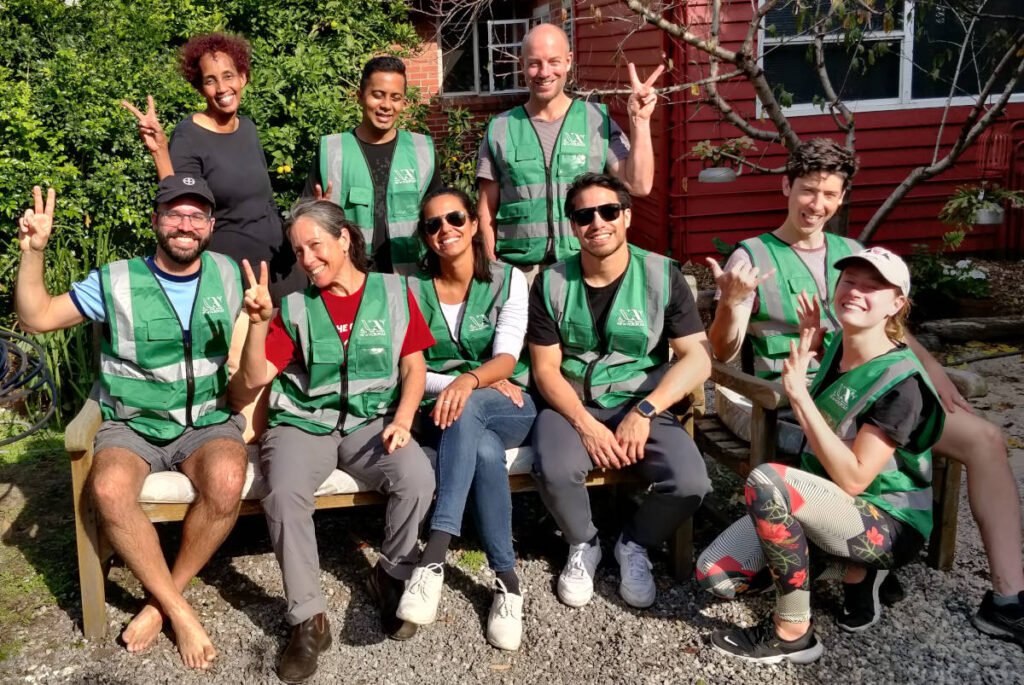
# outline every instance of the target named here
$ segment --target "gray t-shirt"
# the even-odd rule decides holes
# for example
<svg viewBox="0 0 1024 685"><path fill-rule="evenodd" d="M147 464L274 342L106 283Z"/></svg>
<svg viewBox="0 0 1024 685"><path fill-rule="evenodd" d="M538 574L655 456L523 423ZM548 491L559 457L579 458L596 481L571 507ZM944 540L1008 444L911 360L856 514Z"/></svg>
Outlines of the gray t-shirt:
<svg viewBox="0 0 1024 685"><path fill-rule="evenodd" d="M820 293L827 293L825 278L826 269L827 244L823 243L820 248L810 249L791 247L796 254L807 267L815 281ZM727 260L723 270L728 271L740 264L752 265L750 254L744 248L738 247ZM750 307L752 313L756 313L759 308L756 289L741 303ZM720 290L716 288L715 301L719 300L721 296Z"/></svg>
<svg viewBox="0 0 1024 685"><path fill-rule="evenodd" d="M551 160L556 141L565 116L553 121L546 121L534 116L530 118L539 138L544 154L546 167L550 167ZM629 155L630 147L628 138L613 118L610 122L610 138L606 165L606 169L610 169L614 165L626 159ZM489 180L496 180L495 164L485 135L481 142L478 155L477 177Z"/></svg>

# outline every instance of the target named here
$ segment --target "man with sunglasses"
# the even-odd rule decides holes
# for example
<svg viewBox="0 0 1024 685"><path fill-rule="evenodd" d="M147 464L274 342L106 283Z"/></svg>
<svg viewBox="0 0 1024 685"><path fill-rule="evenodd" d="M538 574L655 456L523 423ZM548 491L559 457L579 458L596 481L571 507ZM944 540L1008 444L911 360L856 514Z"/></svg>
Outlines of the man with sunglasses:
<svg viewBox="0 0 1024 685"><path fill-rule="evenodd" d="M841 205L858 164L852 152L830 139L811 139L791 151L781 189L787 200L787 217L778 229L741 242L722 269L713 258L708 260L718 288L716 314L708 333L716 357L726 361L740 354L744 369L766 379L778 379L791 341L799 338L795 296L802 290L816 295L822 304L822 326L832 334L831 300L840 274L833 264L843 255L860 250L857 242L825 232L825 227ZM1005 438L998 427L978 415L954 385L939 362L908 333L907 342L922 363L947 412L942 435L932 451L966 466L969 501L988 556L993 589L987 592L972 622L981 632L1024 645L1024 573L1021 562L1020 496L1007 457ZM844 586L844 608L839 627L851 631L863 630L880 615L880 598L896 600L903 594L892 575L882 578L870 570L863 580L852 581L859 574L850 574ZM749 402L722 389L715 394L718 413L738 434L749 432ZM804 435L797 425L781 422L778 445L783 452L799 453ZM905 418L913 413L896 401L886 412L891 424L883 430L907 430Z"/></svg>
<svg viewBox="0 0 1024 685"><path fill-rule="evenodd" d="M608 173L620 179L633 195L646 196L653 186L654 160L650 123L657 97L652 86L664 69L659 65L645 82L641 82L632 63L628 65L632 91L628 101L630 132L629 139L609 116L606 106L571 98L563 91L574 59L564 30L551 24L539 24L528 33L522 43L522 68L529 95L527 103L492 118L480 147L477 174L480 187L480 227L489 255L519 266L532 277L540 265L553 263L580 250L563 210L566 189L583 172Z"/></svg>
<svg viewBox="0 0 1024 685"><path fill-rule="evenodd" d="M35 208L26 211L19 224L20 263L14 304L21 326L31 334L67 328L88 320L103 324L98 397L104 421L95 436L93 463L86 489L96 507L107 538L141 582L151 599L121 635L129 652L142 651L160 634L164 618L169 619L183 662L191 668L209 668L217 652L182 592L233 528L245 475L244 419L227 408L228 372L226 362L232 330L241 308L242 290L238 268L230 258L205 251L213 229L214 198L203 178L189 175L170 175L159 182L152 220L157 242L154 256L114 262L94 270L67 293L51 297L44 283L44 252L52 230L55 194L51 188L44 204L40 187L34 187ZM155 529L137 502L146 475L161 471L179 471L188 477L198 493L183 522L181 546L172 570L167 567Z"/></svg>
<svg viewBox="0 0 1024 685"><path fill-rule="evenodd" d="M547 406L539 412L533 431L534 471L543 498L569 545L569 558L557 584L559 600L572 607L585 606L593 594L594 575L602 554L584 481L592 469L636 469L650 484L650 491L615 543L614 554L620 566L620 594L629 605L641 608L652 605L657 593L646 548L662 544L698 507L711 487L700 452L673 414L672 408L710 376L710 361L706 337L692 294L674 261L629 245L626 238L631 218L631 194L621 181L608 174L584 174L569 187L564 207L582 251L540 273L530 293L528 333L533 380Z"/></svg>

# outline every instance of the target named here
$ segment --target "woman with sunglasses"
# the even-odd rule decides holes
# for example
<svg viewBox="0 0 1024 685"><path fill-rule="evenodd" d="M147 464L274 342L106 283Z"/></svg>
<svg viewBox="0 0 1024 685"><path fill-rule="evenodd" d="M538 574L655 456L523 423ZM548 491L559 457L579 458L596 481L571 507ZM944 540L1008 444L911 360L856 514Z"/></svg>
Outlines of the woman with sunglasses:
<svg viewBox="0 0 1024 685"><path fill-rule="evenodd" d="M302 682L315 671L317 655L331 643L322 591L313 516L315 492L336 467L388 495L384 538L369 585L380 607L382 632L395 639L409 639L418 628L394 617L398 602L418 559L418 533L431 501L435 480L428 457L409 433L426 383L423 351L434 342L404 277L370 272L362 230L346 220L340 207L330 202L312 201L293 206L287 230L292 249L312 285L285 297L275 318L267 288L265 264L257 281L247 261L243 265L250 285L243 302L250 321L239 371L231 382L250 393L271 383L268 429L261 439L260 464L268 490L261 502L282 574L292 635L277 671L284 682Z"/></svg>
<svg viewBox="0 0 1024 685"><path fill-rule="evenodd" d="M754 628L717 630L710 639L715 650L746 661L811 663L824 652L811 621L810 594L811 573L810 544L831 558L850 562L843 577L844 612L836 621L845 632L866 631L880 619L879 587L891 568L915 558L932 528L931 448L941 434L944 418L940 402L918 359L903 341L909 305L910 275L905 262L886 249L874 247L839 260L835 267L842 270L834 295L834 309L842 329L825 351L819 371L808 389L806 370L822 341L819 303L803 294L798 297L801 334L783 365L782 380L795 415L806 436L800 470L775 463L758 466L747 479L745 495L749 514L724 531L698 559L697 578L704 588L721 597L732 597L749 588L752 577L769 568L777 593L775 612Z"/></svg>
<svg viewBox="0 0 1024 685"><path fill-rule="evenodd" d="M209 249L228 255L239 262L247 258L253 265L265 260L270 266L270 292L276 304L284 295L302 288L306 283L284 236L281 215L275 203L265 157L254 122L239 113L240 102L250 77L250 47L244 37L214 33L192 37L180 50L180 73L206 101L205 110L189 115L176 125L169 144L157 115L152 97L148 97L148 109L144 113L125 100L121 104L137 117L140 137L153 157L159 180L176 173L199 176L205 179L216 199L215 228Z"/></svg>
<svg viewBox="0 0 1024 685"><path fill-rule="evenodd" d="M527 289L525 276L519 270L487 258L475 206L462 191L446 187L425 196L417 231L427 247L423 272L409 281L437 344L425 351L427 367L426 401L420 417L437 449L437 497L427 545L399 605L398 616L409 622L425 625L435 621L443 585L443 562L452 537L460 535L465 507L472 491L476 521L490 567L497 575L486 635L491 644L505 650L518 650L522 637L522 594L516 573L511 526L511 498L504 450L524 444L537 413L532 398L525 390L528 372L526 363L519 361L527 323Z"/></svg>

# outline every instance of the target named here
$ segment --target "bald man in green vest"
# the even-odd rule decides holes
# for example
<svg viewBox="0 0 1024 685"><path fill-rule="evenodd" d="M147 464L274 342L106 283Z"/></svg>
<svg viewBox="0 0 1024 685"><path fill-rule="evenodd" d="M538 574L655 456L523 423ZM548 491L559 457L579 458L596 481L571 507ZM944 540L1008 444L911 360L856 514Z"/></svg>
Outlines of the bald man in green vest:
<svg viewBox="0 0 1024 685"><path fill-rule="evenodd" d="M490 256L517 265L532 276L540 265L564 259L580 250L563 207L567 187L583 172L608 173L620 179L633 196L647 196L653 187L654 157L651 136L651 120L657 97L652 85L664 70L659 65L646 81L640 82L633 64L628 64L632 90L628 103L630 134L628 139L610 117L606 106L571 98L563 91L573 62L568 38L562 29L547 23L532 28L522 43L522 68L530 97L525 104L498 115L490 123L480 148L477 175L480 190L479 223Z"/></svg>

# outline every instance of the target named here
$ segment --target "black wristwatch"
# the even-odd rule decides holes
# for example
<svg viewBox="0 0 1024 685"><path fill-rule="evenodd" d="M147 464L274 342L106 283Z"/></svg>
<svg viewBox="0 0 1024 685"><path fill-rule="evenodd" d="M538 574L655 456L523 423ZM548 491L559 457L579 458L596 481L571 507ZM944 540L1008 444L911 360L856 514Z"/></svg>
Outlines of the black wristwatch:
<svg viewBox="0 0 1024 685"><path fill-rule="evenodd" d="M658 414L656 407L645 399L639 402L634 408L636 412L645 418L652 419Z"/></svg>

